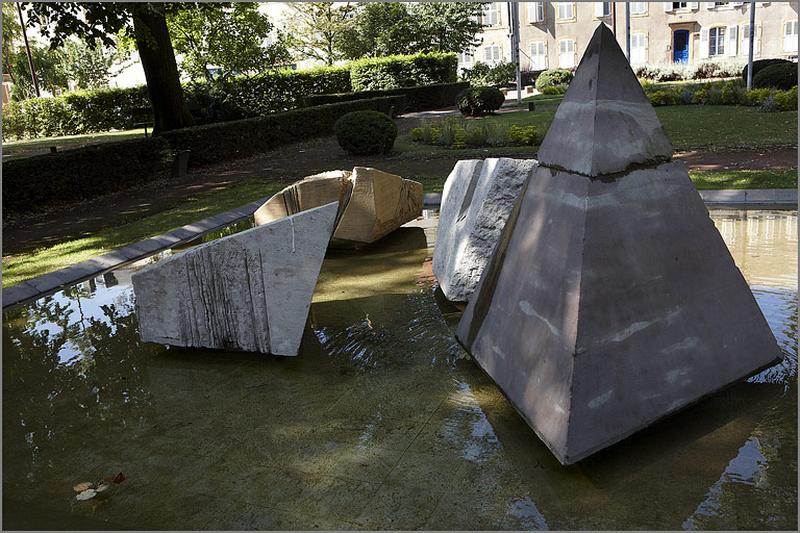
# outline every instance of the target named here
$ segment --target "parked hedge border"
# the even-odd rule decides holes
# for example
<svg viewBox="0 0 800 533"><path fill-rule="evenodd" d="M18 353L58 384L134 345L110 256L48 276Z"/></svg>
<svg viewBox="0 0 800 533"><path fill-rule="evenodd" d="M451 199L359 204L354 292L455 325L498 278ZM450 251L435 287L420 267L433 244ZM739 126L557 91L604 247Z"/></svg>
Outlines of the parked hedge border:
<svg viewBox="0 0 800 533"><path fill-rule="evenodd" d="M98 196L167 175L172 158L168 142L159 136L89 146L60 152L10 160L2 163L2 184L4 213L37 211L44 205L67 203Z"/></svg>
<svg viewBox="0 0 800 533"><path fill-rule="evenodd" d="M390 56L357 60L350 63L351 86L353 91L379 90L445 83L453 83L457 81L457 56L453 53L435 53L423 53L407 56Z"/></svg>
<svg viewBox="0 0 800 533"><path fill-rule="evenodd" d="M424 86L382 90L375 90L334 94L320 94L308 96L304 100L305 106L311 106L350 101L360 99L387 96L406 96L406 105L404 109L398 111L398 113L422 111L452 107L456 96L470 85L466 82L451 83L435 84Z"/></svg>
<svg viewBox="0 0 800 533"><path fill-rule="evenodd" d="M2 165L3 206L6 213L37 211L44 205L66 203L94 197L167 175L175 152L179 150L191 150L190 165L195 166L258 153L281 145L325 135L333 135L335 120L352 111L375 110L389 115L405 105L403 96L389 96L304 108L267 116L193 127L167 132L160 136L100 144L72 150L5 161Z"/></svg>

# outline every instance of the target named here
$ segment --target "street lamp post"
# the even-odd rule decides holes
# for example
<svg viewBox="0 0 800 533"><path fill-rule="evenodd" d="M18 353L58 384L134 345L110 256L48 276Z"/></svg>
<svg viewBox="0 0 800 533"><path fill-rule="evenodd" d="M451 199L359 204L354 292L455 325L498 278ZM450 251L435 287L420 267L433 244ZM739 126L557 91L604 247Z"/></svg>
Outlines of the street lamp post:
<svg viewBox="0 0 800 533"><path fill-rule="evenodd" d="M40 93L38 81L35 71L26 31L25 21L24 20L20 3L17 3L17 8L19 16L28 62L35 93L37 97L41 97Z"/></svg>

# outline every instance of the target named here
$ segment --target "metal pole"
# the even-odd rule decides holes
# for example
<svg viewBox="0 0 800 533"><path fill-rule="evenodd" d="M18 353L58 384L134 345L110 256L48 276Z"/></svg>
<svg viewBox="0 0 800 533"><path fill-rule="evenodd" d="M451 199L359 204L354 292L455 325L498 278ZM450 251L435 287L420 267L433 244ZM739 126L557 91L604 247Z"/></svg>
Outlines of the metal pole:
<svg viewBox="0 0 800 533"><path fill-rule="evenodd" d="M751 0L750 5L749 41L748 60L747 88L749 91L752 87L753 69L754 42L755 30L755 9L756 5L755 0Z"/></svg>
<svg viewBox="0 0 800 533"><path fill-rule="evenodd" d="M521 88L521 70L519 44L520 41L519 16L518 2L510 2L510 15L511 30L512 60L515 64L515 68L517 92L517 104L521 106L522 97Z"/></svg>
<svg viewBox="0 0 800 533"><path fill-rule="evenodd" d="M625 15L626 33L625 31L626 41L626 56L630 64L631 52L631 44L630 21L630 3L626 1Z"/></svg>
<svg viewBox="0 0 800 533"><path fill-rule="evenodd" d="M616 39L616 2L611 2L611 29Z"/></svg>
<svg viewBox="0 0 800 533"><path fill-rule="evenodd" d="M38 82L33 63L26 30L25 21L24 21L20 3L17 3L17 8L24 40L25 47L32 81L36 96L40 98L40 92Z"/></svg>

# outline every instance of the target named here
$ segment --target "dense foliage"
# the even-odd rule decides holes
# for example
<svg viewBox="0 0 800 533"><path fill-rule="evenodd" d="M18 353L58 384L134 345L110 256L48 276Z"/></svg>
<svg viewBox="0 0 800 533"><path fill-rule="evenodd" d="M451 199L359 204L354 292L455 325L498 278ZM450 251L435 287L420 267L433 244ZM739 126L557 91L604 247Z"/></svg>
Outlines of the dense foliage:
<svg viewBox="0 0 800 533"><path fill-rule="evenodd" d="M474 86L497 85L505 85L515 81L516 72L514 63L502 62L492 66L482 62L476 62L472 69L464 69L461 74L461 78Z"/></svg>
<svg viewBox="0 0 800 533"><path fill-rule="evenodd" d="M470 87L458 94L455 101L457 107L463 115L472 116L480 116L488 114L500 108L505 101L505 97L499 89L492 87Z"/></svg>
<svg viewBox="0 0 800 533"><path fill-rule="evenodd" d="M435 84L431 85L392 89L367 91L333 94L323 94L307 96L304 100L305 106L317 105L384 96L400 95L405 96L405 108L396 110L399 115L403 113L438 109L452 107L456 96L469 85L465 82L457 82L455 83Z"/></svg>
<svg viewBox="0 0 800 533"><path fill-rule="evenodd" d="M755 73L752 82L754 88L771 88L783 90L788 90L792 87L797 85L798 81L797 64L791 63L781 63L768 66Z"/></svg>
<svg viewBox="0 0 800 533"><path fill-rule="evenodd" d="M743 81L738 79L729 81L692 84L678 84L668 87L653 87L645 84L645 92L653 106L698 104L709 105L734 105L753 106L765 111L788 111L797 109L797 85L786 91L767 88L759 88L748 91Z"/></svg>
<svg viewBox="0 0 800 533"><path fill-rule="evenodd" d="M342 3L326 2L289 2L290 13L288 19L287 33L288 39L287 45L299 59L310 59L324 62L327 65L332 65L338 60L346 58L338 46L340 38L352 23L351 19L357 6L349 2Z"/></svg>
<svg viewBox="0 0 800 533"><path fill-rule="evenodd" d="M390 152L397 136L397 127L393 120L387 115L377 111L363 110L348 113L337 120L334 127L338 143L348 153L358 155L381 154Z"/></svg>
<svg viewBox="0 0 800 533"><path fill-rule="evenodd" d="M761 70L767 67L777 64L793 64L796 68L797 64L787 59L775 58L770 58L753 61L753 77ZM746 82L748 75L748 66L746 63L741 71L741 76L743 81Z"/></svg>
<svg viewBox="0 0 800 533"><path fill-rule="evenodd" d="M451 83L457 81L457 56L453 53L420 53L406 56L390 56L358 60L350 63L350 76L353 91L390 89L444 83Z"/></svg>
<svg viewBox="0 0 800 533"><path fill-rule="evenodd" d="M499 146L534 146L541 140L537 128L532 125L507 125L497 122L466 120L462 118L447 118L441 121L431 123L412 129L411 134L412 141L424 144L442 146L455 149L492 147Z"/></svg>
<svg viewBox="0 0 800 533"><path fill-rule="evenodd" d="M658 82L687 80L698 79L729 78L738 76L742 68L740 63L707 61L693 66L683 66L677 65L661 66L643 65L635 68L636 75L640 78Z"/></svg>
<svg viewBox="0 0 800 533"><path fill-rule="evenodd" d="M573 74L571 71L563 69L550 69L542 72L540 74L537 78L535 84L536 89L541 90L546 87L563 85L567 85L573 80Z"/></svg>
<svg viewBox="0 0 800 533"><path fill-rule="evenodd" d="M3 205L6 212L21 212L40 208L44 205L90 198L167 174L175 151L190 150L190 165L195 166L259 153L280 145L332 134L337 120L351 111L372 110L387 114L394 108L402 106L403 97L393 96L311 107L267 116L200 126L164 132L161 136L94 145L83 148L6 161L2 164L3 184Z"/></svg>

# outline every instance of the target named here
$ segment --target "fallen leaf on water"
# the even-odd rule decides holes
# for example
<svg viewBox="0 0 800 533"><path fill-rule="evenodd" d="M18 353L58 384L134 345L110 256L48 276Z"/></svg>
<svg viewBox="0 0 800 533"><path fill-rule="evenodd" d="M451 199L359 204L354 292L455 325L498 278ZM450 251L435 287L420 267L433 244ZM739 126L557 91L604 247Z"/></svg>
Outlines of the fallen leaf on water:
<svg viewBox="0 0 800 533"><path fill-rule="evenodd" d="M94 484L89 482L83 482L74 486L73 488L75 492L83 492L94 487Z"/></svg>
<svg viewBox="0 0 800 533"><path fill-rule="evenodd" d="M127 479L126 478L122 472L120 472L114 477L113 482L118 484L123 482Z"/></svg>
<svg viewBox="0 0 800 533"><path fill-rule="evenodd" d="M101 483L96 487L95 491L99 493L100 492L102 492L108 489L112 485L105 483Z"/></svg>
<svg viewBox="0 0 800 533"><path fill-rule="evenodd" d="M80 492L76 497L77 500L81 501L88 500L94 498L97 494L97 492L93 489L87 489L87 490Z"/></svg>
<svg viewBox="0 0 800 533"><path fill-rule="evenodd" d="M115 476L107 476L102 479L102 483L106 484L110 484L114 482L114 480Z"/></svg>

